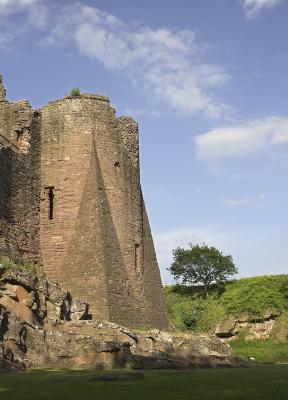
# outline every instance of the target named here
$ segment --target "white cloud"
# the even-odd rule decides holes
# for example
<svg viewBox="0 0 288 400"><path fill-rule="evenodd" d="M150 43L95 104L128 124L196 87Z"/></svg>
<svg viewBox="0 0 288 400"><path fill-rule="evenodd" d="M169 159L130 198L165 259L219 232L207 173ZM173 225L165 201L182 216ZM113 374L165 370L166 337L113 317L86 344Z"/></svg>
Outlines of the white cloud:
<svg viewBox="0 0 288 400"><path fill-rule="evenodd" d="M22 11L26 9L39 4L39 0L0 0L0 15L8 15L17 12Z"/></svg>
<svg viewBox="0 0 288 400"><path fill-rule="evenodd" d="M126 74L134 85L142 90L151 101L159 101L167 105L177 112L191 113L202 112L214 117L220 115L226 107L222 102L216 99L214 91L225 84L229 80L229 76L223 68L217 65L206 63L202 60L203 56L203 46L199 45L193 32L189 31L174 31L164 28L155 29L145 26L134 30L114 16L92 7L75 4L64 9L53 22L53 28L42 44L56 46L54 45L74 44L82 54L101 63L109 70Z"/></svg>
<svg viewBox="0 0 288 400"><path fill-rule="evenodd" d="M229 206L232 207L244 206L249 205L254 205L258 207L265 207L266 205L266 200L269 194L265 193L261 193L254 197L248 197L236 199L226 199L224 200L224 204Z"/></svg>
<svg viewBox="0 0 288 400"><path fill-rule="evenodd" d="M44 29L46 25L48 13L48 10L42 0L0 0L0 48L7 49L8 51L14 39L21 37L33 28ZM25 17L21 20L21 23L13 21L13 15L20 13Z"/></svg>
<svg viewBox="0 0 288 400"><path fill-rule="evenodd" d="M260 193L257 197L257 199L262 201L266 199L267 199L268 195L267 193Z"/></svg>
<svg viewBox="0 0 288 400"><path fill-rule="evenodd" d="M262 10L266 8L271 8L275 6L284 1L285 0L243 0L244 9L247 17L252 17L256 15Z"/></svg>
<svg viewBox="0 0 288 400"><path fill-rule="evenodd" d="M260 120L255 120L235 125L217 128L201 135L197 136L195 140L196 144L197 158L209 160L210 159L225 158L246 155L258 152L272 147L278 145L288 143L288 118L280 117L270 117Z"/></svg>
<svg viewBox="0 0 288 400"><path fill-rule="evenodd" d="M251 202L249 198L243 198L241 199L228 199L224 200L224 203L229 206L239 206L251 204L249 203Z"/></svg>

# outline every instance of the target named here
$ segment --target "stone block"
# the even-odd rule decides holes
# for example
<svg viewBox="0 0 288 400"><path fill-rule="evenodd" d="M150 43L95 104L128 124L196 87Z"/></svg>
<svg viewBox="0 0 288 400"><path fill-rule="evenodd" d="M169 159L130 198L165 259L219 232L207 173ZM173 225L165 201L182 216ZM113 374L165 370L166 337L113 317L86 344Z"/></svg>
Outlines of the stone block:
<svg viewBox="0 0 288 400"><path fill-rule="evenodd" d="M87 303L81 300L72 299L71 301L70 308L70 318L72 321L83 320L87 319L88 315L88 311L89 307Z"/></svg>
<svg viewBox="0 0 288 400"><path fill-rule="evenodd" d="M17 293L17 298L20 303L23 302L24 302L29 299L33 299L33 295L31 296L29 292L22 286L17 286L16 295Z"/></svg>
<svg viewBox="0 0 288 400"><path fill-rule="evenodd" d="M6 295L10 297L15 300L18 298L17 293L19 286L8 283L6 283L3 287L2 291L4 296L5 295Z"/></svg>
<svg viewBox="0 0 288 400"><path fill-rule="evenodd" d="M20 320L30 323L28 324L33 324L34 322L33 314L31 310L24 304L23 303L19 303L8 296L4 294L4 296L0 298L0 304L7 310L11 313L17 315L20 319Z"/></svg>

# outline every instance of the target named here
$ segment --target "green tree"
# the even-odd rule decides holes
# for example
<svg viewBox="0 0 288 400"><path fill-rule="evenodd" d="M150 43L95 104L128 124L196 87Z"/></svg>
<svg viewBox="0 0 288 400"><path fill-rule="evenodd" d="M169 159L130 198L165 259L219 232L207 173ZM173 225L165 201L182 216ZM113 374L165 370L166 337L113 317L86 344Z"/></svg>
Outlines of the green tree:
<svg viewBox="0 0 288 400"><path fill-rule="evenodd" d="M174 259L169 270L176 279L181 279L183 284L188 283L197 284L201 284L203 285L206 298L208 297L209 290L209 286L213 283L219 284L227 280L228 277L237 273L238 271L232 259L231 255L224 256L220 251L213 247L208 247L205 243L202 245L194 245L190 242L189 245L190 249L177 248L172 251Z"/></svg>

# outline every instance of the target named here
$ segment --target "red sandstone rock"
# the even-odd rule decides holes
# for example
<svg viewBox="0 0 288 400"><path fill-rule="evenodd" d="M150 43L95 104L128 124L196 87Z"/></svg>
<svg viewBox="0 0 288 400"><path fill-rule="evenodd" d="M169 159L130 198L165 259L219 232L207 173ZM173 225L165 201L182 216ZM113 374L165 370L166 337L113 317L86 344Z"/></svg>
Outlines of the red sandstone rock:
<svg viewBox="0 0 288 400"><path fill-rule="evenodd" d="M231 357L229 346L213 335L195 335L186 333L180 334L165 332L157 330L137 334L128 328L112 322L84 320L87 316L87 304L80 300L74 299L69 292L63 291L60 285L46 281L43 277L39 278L31 273L20 271L14 271L9 273L9 279L18 288L23 281L30 282L29 291L19 289L19 299L25 299L19 303L7 295L0 296L0 324L1 328L0 347L0 370L2 365L6 368L38 367L97 368L186 368L198 366L228 366L241 364L241 360L237 360ZM25 304L35 292L35 307L31 310ZM7 274L0 278L0 287L6 285ZM38 322L33 326L33 319ZM13 288L11 295L15 292Z"/></svg>
<svg viewBox="0 0 288 400"><path fill-rule="evenodd" d="M29 299L30 298L29 293L23 286L18 286L17 289L17 297L19 302L24 302L24 301Z"/></svg>
<svg viewBox="0 0 288 400"><path fill-rule="evenodd" d="M0 303L4 308L10 312L10 313L15 314L23 321L33 324L34 322L32 311L26 306L22 303L19 303L8 296L4 294L4 296L0 298Z"/></svg>

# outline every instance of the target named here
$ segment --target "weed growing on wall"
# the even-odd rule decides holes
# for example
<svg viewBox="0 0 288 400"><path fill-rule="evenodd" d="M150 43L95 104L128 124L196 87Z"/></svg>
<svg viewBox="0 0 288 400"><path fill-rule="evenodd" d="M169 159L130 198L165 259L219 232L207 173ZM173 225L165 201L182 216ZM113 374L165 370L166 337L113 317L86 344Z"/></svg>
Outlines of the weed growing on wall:
<svg viewBox="0 0 288 400"><path fill-rule="evenodd" d="M73 88L72 88L69 93L69 96L76 97L80 96L81 94L80 89L77 87Z"/></svg>

